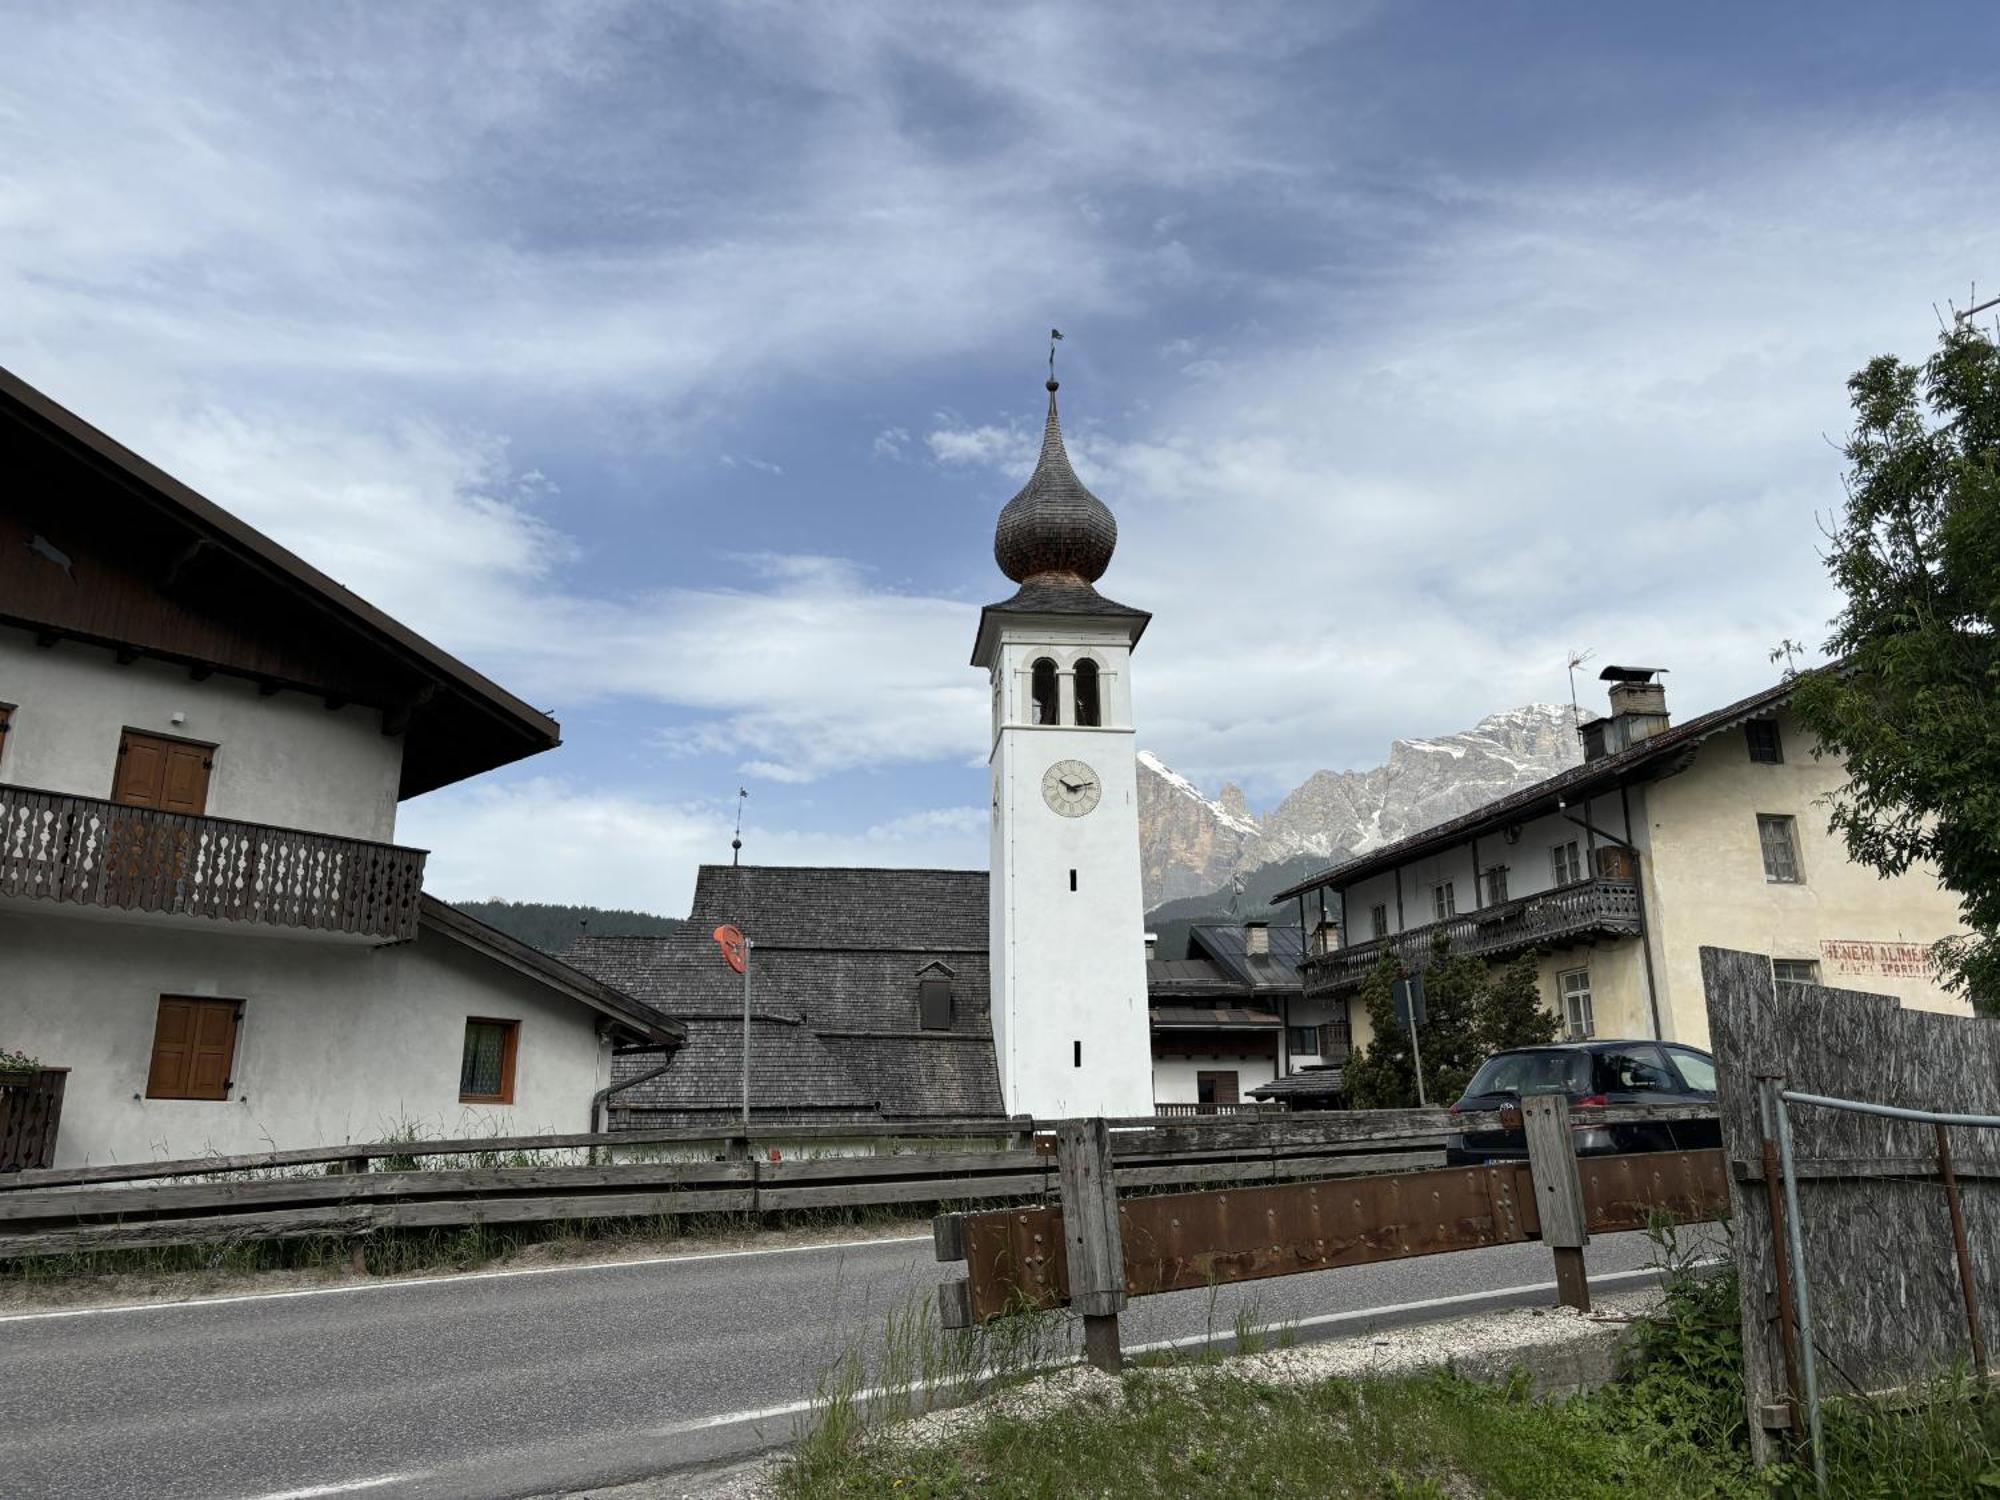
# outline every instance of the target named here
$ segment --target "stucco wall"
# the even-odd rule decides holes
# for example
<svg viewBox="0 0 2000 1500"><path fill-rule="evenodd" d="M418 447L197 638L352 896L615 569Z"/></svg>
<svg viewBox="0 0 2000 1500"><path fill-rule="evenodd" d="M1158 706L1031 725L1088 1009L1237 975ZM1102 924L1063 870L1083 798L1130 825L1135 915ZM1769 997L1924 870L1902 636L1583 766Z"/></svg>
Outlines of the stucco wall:
<svg viewBox="0 0 2000 1500"><path fill-rule="evenodd" d="M1268 1049L1259 1053L1223 1054L1215 1057L1155 1059L1152 1070L1154 1098L1157 1103L1198 1103L1198 1072L1235 1071L1238 1075L1239 1103L1255 1103L1247 1097L1250 1090L1272 1081L1276 1074L1273 1056Z"/></svg>
<svg viewBox="0 0 2000 1500"><path fill-rule="evenodd" d="M1595 1035L1602 1038L1644 1038L1653 1035L1647 1006L1641 945L1636 937L1592 944L1582 944L1537 956L1539 990L1543 1005L1560 1018L1564 1016L1557 976L1574 969L1589 970Z"/></svg>
<svg viewBox="0 0 2000 1500"><path fill-rule="evenodd" d="M1709 1045L1698 950L1704 945L1819 961L1822 983L1895 996L1908 1006L1970 1014L1970 1006L1946 994L1917 951L1960 929L1957 901L1923 868L1887 880L1848 859L1842 840L1827 830L1828 810L1817 801L1845 782L1838 761L1813 759L1808 735L1788 712L1779 719L1785 761L1777 766L1750 761L1742 731L1726 732L1704 743L1692 768L1649 787L1646 803L1651 845L1650 906L1668 1035L1700 1047ZM1759 813L1795 816L1802 882L1776 885L1765 879L1757 823Z"/></svg>
<svg viewBox="0 0 2000 1500"><path fill-rule="evenodd" d="M0 998L0 1044L71 1069L58 1144L58 1164L241 1153L378 1139L408 1126L438 1136L585 1130L591 1096L608 1078L608 1051L596 1036L596 1014L427 929L412 944L380 949L200 930L201 925L0 913L0 951L7 956ZM244 1008L228 1101L144 1099L158 1000L164 994L240 999ZM520 1021L513 1106L461 1105L457 1097L465 1022L471 1016Z"/></svg>
<svg viewBox="0 0 2000 1500"><path fill-rule="evenodd" d="M108 650L66 641L44 650L23 630L0 626L0 701L18 705L0 753L0 780L100 799L112 793L121 731L126 727L215 745L206 810L214 816L384 842L393 841L403 741L382 734L380 712L353 704L331 712L316 698L288 690L263 698L252 682L217 675L196 683L181 668L148 659L120 667Z"/></svg>

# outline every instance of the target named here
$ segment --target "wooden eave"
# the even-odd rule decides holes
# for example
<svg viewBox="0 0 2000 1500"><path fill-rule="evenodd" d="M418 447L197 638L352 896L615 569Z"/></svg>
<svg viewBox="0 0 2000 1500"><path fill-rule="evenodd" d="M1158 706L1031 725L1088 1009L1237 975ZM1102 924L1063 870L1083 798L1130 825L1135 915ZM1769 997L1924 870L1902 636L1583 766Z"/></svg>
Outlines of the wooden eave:
<svg viewBox="0 0 2000 1500"><path fill-rule="evenodd" d="M405 735L400 797L414 796L559 745L558 724L1 367L0 428L12 489L10 508L29 530L81 548L80 530L124 580L126 599L84 601L13 585L0 590L0 622L32 631L45 644L68 639L114 650L122 663L145 657L255 681L263 691L306 691L334 706L357 702L383 711L385 732ZM28 537L6 538L9 554ZM140 602L142 587L157 597Z"/></svg>

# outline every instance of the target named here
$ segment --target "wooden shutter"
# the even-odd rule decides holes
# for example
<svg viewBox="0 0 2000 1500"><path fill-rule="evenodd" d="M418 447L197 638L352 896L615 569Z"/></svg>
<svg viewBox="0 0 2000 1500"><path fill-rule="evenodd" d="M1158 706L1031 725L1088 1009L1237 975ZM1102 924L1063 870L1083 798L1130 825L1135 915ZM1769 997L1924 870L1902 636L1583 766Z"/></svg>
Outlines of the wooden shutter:
<svg viewBox="0 0 2000 1500"><path fill-rule="evenodd" d="M204 814L212 747L129 731L122 735L112 800L122 804L190 814Z"/></svg>
<svg viewBox="0 0 2000 1500"><path fill-rule="evenodd" d="M232 999L199 999L184 997L162 997L159 1003L154 1043L146 1092L152 1098L226 1100L232 1073L240 1002Z"/></svg>

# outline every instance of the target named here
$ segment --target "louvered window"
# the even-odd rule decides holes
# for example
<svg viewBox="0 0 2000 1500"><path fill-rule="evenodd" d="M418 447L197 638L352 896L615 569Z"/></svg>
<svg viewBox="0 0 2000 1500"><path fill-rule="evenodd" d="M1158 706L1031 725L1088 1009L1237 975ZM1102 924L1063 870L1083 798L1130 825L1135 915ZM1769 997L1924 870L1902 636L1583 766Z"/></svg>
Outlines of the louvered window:
<svg viewBox="0 0 2000 1500"><path fill-rule="evenodd" d="M146 1091L147 1098L221 1100L229 1098L241 1002L235 1000L162 996L159 1002Z"/></svg>

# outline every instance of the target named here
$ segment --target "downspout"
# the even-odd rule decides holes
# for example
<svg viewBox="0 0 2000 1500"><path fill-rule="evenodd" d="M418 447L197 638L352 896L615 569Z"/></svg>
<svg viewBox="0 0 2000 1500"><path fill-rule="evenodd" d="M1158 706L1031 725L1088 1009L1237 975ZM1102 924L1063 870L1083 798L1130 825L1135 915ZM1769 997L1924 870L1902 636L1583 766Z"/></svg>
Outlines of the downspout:
<svg viewBox="0 0 2000 1500"><path fill-rule="evenodd" d="M611 1096L658 1077L672 1065L679 1048L668 1050L665 1060L657 1066L642 1072L622 1082L614 1082L595 1092L590 1102L589 1129L592 1134L608 1133L608 1101ZM594 1144L591 1148L592 1165L595 1161L597 1148Z"/></svg>
<svg viewBox="0 0 2000 1500"><path fill-rule="evenodd" d="M1630 840L1631 822L1628 786L1621 784L1619 788L1623 821L1628 837L1621 837L1606 830L1598 829L1586 817L1580 819L1567 812L1568 803L1558 800L1558 809L1564 812L1565 819L1582 828L1589 834L1605 838L1609 843L1627 850L1633 855L1633 880L1638 907L1638 918L1652 1040L1663 1040L1647 910L1645 881L1641 853Z"/></svg>

